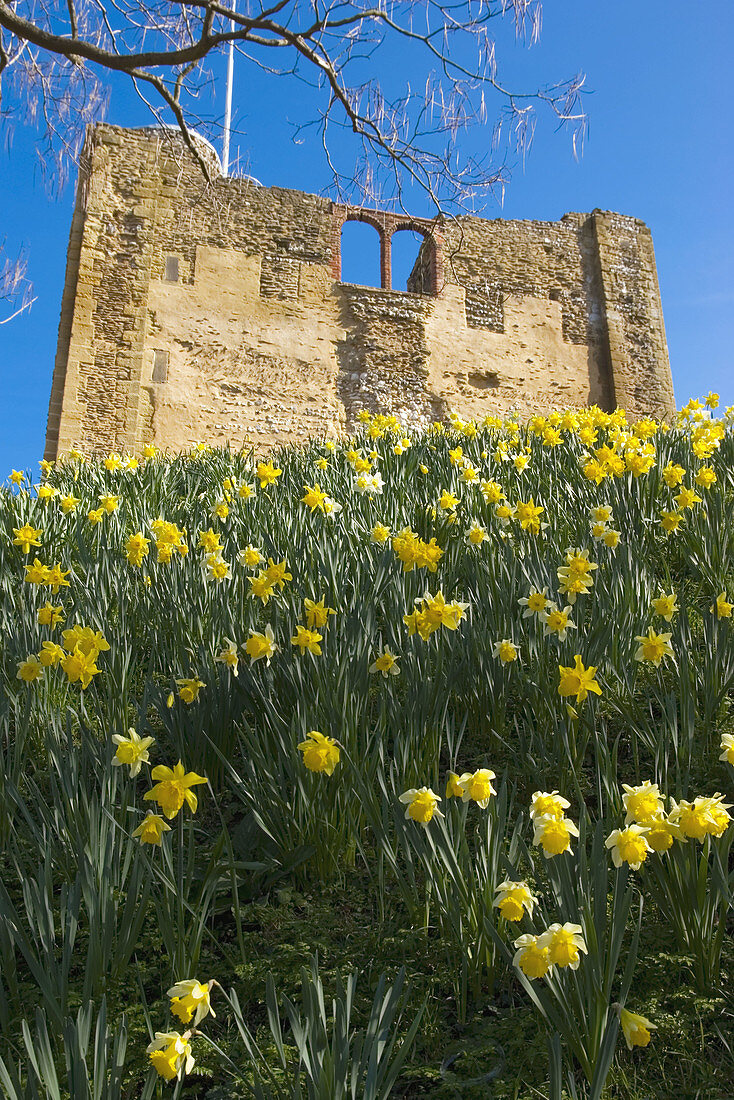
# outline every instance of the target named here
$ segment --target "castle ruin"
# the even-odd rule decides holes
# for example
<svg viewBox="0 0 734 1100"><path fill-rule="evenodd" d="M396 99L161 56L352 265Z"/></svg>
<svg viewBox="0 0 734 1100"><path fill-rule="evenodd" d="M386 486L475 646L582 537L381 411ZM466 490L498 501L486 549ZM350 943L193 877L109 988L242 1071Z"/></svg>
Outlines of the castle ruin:
<svg viewBox="0 0 734 1100"><path fill-rule="evenodd" d="M137 450L147 441L178 451L200 440L237 446L251 440L257 449L348 428L361 408L395 414L410 427L422 426L453 411L476 418L517 408L522 414L595 403L609 410L621 404L631 415L672 413L674 400L651 234L644 222L607 211L565 214L558 222L491 220L470 216L430 220L340 205L313 195L223 176L214 150L202 143L214 180L210 187L179 136L159 127L131 130L99 124L89 131L81 165L72 225L46 439L46 457L52 459L76 444L90 450ZM348 220L367 221L379 233L382 288L341 283L341 229ZM406 227L422 234L422 245L405 292L391 289L391 237Z"/></svg>

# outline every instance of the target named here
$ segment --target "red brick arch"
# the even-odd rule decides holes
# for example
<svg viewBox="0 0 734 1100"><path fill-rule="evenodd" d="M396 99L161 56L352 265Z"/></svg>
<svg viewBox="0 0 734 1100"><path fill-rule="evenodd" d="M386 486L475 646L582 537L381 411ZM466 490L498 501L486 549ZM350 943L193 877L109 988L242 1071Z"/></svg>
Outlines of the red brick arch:
<svg viewBox="0 0 734 1100"><path fill-rule="evenodd" d="M401 230L410 230L420 233L424 238L432 242L430 284L430 294L437 294L443 280L442 240L438 221L408 217L404 215L334 204L332 208L333 217L332 230L332 271L335 281L341 281L341 233L343 225L348 221L362 221L372 226L378 232L380 240L380 254L381 288L391 290L391 241L394 233Z"/></svg>

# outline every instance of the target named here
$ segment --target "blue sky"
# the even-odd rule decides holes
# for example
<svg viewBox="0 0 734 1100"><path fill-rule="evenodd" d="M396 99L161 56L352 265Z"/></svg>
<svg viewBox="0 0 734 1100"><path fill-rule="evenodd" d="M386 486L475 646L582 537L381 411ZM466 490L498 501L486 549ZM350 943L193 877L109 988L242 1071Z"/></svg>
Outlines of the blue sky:
<svg viewBox="0 0 734 1100"><path fill-rule="evenodd" d="M541 117L530 157L516 164L502 205L491 199L480 212L483 216L555 220L570 210L612 209L644 219L652 229L677 403L711 388L720 392L723 404L734 404L734 371L731 364L734 308L734 221L730 215L734 152L730 75L734 30L734 5L724 0L694 6L682 0L619 0L613 6L589 0L546 0L542 40L530 50L514 44L508 28L498 34L498 54L507 82L536 86L586 71L588 132L582 157L574 161L568 136ZM11 255L25 249L36 300L30 313L0 327L0 479L13 467L35 468L42 453L74 192L73 181L57 200L49 197L38 162L33 131L16 126L0 152L0 236ZM292 142L293 124L306 118L312 105L304 86L258 73L239 59L235 83L235 151L260 182L321 192L330 182L319 145L309 136L300 144ZM107 120L122 125L147 125L150 119L142 105L124 86L114 88ZM465 152L480 152L489 137L486 129L458 137ZM384 69L394 88L407 70L388 54ZM212 63L215 86L224 94L224 59ZM423 197L416 193L405 200L415 214L428 213Z"/></svg>

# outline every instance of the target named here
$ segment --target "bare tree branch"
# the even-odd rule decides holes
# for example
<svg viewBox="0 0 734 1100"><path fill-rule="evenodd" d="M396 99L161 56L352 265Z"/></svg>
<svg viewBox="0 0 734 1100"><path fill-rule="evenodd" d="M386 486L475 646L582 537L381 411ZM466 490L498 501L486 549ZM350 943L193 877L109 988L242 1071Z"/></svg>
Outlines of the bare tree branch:
<svg viewBox="0 0 734 1100"><path fill-rule="evenodd" d="M204 64L233 42L242 62L297 84L306 82L317 105L315 118L294 123L294 140L317 128L332 178L331 191L343 199L402 205L406 186L419 186L437 213L470 209L486 192L505 188L508 156L528 153L540 108L558 124L571 130L576 152L584 135L583 76L535 88L510 88L500 77L492 26L511 19L517 39L530 46L539 38L542 22L542 0L288 0L240 0L237 12L228 0L0 0L0 117L40 125L44 167L55 164L54 178L63 182L64 167L77 159L87 123L103 118L113 74L129 79L158 122L171 117L208 182L211 169L192 131L216 139L218 123L201 115L209 78ZM424 84L395 92L396 74L387 70L383 84L372 78L383 46L409 56L416 72L422 63ZM459 132L490 123L482 155L460 156ZM345 154L345 136L350 135L352 156Z"/></svg>

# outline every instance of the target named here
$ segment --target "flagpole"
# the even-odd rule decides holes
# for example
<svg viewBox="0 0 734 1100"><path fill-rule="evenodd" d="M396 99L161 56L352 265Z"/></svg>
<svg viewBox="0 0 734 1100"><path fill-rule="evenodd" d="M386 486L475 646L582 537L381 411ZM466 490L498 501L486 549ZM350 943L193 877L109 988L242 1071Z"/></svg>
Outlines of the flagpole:
<svg viewBox="0 0 734 1100"><path fill-rule="evenodd" d="M223 141L222 168L225 176L229 175L229 159L232 103L233 87L234 47L234 41L230 39L227 74L225 114ZM233 33L235 28L234 20L230 20L230 28ZM232 11L235 11L236 0L232 0Z"/></svg>

